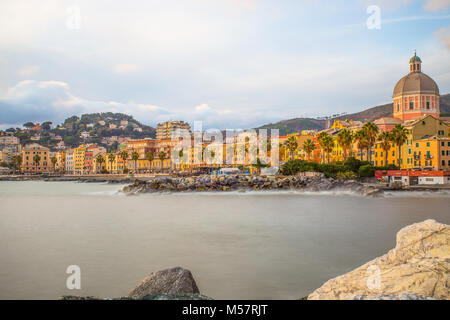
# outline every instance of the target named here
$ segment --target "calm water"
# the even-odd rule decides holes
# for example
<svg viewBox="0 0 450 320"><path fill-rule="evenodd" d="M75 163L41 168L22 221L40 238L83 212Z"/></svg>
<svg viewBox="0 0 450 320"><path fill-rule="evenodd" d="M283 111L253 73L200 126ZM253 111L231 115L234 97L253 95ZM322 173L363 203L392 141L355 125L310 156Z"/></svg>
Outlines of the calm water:
<svg viewBox="0 0 450 320"><path fill-rule="evenodd" d="M393 194L384 198L369 198L347 195L281 193L179 194L126 196L116 193L122 187L117 185L64 182L0 182L0 299L52 299L65 294L106 296L113 297L126 295L145 274L169 267L182 266L191 270L202 293L217 299L294 299L305 296L327 280L351 270L391 249L395 243L395 234L401 227L430 218L450 224L450 194L436 195L416 193L407 195ZM81 266L82 290L66 290L66 267L73 264Z"/></svg>

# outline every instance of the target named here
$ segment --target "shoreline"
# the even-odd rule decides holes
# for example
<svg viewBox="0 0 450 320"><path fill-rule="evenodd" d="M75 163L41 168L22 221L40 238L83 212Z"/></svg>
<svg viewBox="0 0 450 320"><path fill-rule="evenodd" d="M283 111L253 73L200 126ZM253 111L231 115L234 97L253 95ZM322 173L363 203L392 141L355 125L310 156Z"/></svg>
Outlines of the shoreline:
<svg viewBox="0 0 450 320"><path fill-rule="evenodd" d="M264 176L230 175L219 176L205 175L182 177L176 177L166 174L146 174L137 176L129 175L0 175L0 181L35 181L58 182L100 183L121 184L128 184L120 191L128 195L143 193L160 193L171 192L175 193L226 192L235 191L239 192L258 191L292 191L315 192L329 191L334 192L353 192L365 196L375 196L386 191L425 191L434 192L450 190L450 185L424 185L402 186L392 186L357 180L299 176Z"/></svg>

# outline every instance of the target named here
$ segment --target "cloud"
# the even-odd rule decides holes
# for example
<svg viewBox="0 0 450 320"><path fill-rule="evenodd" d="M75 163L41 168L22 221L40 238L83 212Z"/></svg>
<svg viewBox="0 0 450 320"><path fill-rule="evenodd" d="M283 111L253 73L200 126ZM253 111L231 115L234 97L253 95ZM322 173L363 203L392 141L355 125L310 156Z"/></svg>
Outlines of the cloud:
<svg viewBox="0 0 450 320"><path fill-rule="evenodd" d="M48 120L59 123L68 117L85 113L104 112L119 112L133 115L137 120L153 126L162 121L181 119L192 123L196 121L203 121L204 128L242 128L255 126L274 119L274 115L269 113L265 116L258 115L240 110L236 111L221 108L217 109L206 104L202 104L188 108L168 108L147 104L138 103L131 101L126 103L114 101L98 101L86 99L73 95L68 84L61 81L46 81L24 80L7 90L6 96L0 97L0 127L5 127L10 124L21 124L28 121L40 122Z"/></svg>
<svg viewBox="0 0 450 320"><path fill-rule="evenodd" d="M135 64L118 64L114 66L113 69L116 73L125 73L134 72L138 70L140 68Z"/></svg>
<svg viewBox="0 0 450 320"><path fill-rule="evenodd" d="M20 69L17 72L18 75L24 77L30 77L35 75L39 72L40 68L39 66L33 65L31 66L27 66Z"/></svg>
<svg viewBox="0 0 450 320"><path fill-rule="evenodd" d="M438 11L444 9L448 9L446 8L450 7L450 0L428 0L424 6L425 9L431 11Z"/></svg>
<svg viewBox="0 0 450 320"><path fill-rule="evenodd" d="M418 0L361 0L366 5L376 5L380 6L382 10L386 10L390 11L406 6L411 5ZM443 9L447 9L450 5L450 0L422 0L423 8L428 11L438 11Z"/></svg>
<svg viewBox="0 0 450 320"><path fill-rule="evenodd" d="M450 51L450 27L445 27L447 28L440 28L435 34L445 45Z"/></svg>

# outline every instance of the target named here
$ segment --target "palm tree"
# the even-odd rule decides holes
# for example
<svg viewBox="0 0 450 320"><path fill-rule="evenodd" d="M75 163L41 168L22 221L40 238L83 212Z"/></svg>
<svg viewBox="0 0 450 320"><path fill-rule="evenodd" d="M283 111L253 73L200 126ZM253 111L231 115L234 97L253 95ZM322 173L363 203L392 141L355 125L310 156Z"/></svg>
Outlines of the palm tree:
<svg viewBox="0 0 450 320"><path fill-rule="evenodd" d="M307 153L309 161L311 158L311 154L315 148L315 146L312 140L310 139L308 139L304 141L303 146L303 150Z"/></svg>
<svg viewBox="0 0 450 320"><path fill-rule="evenodd" d="M111 166L110 173L114 172L113 171L113 163L115 159L115 154L113 152L109 152L107 158L108 156L108 160L110 163L110 168Z"/></svg>
<svg viewBox="0 0 450 320"><path fill-rule="evenodd" d="M367 157L369 162L371 163L372 155L372 148L376 141L376 139L378 135L379 129L374 123L369 121L370 122L365 123L363 127L363 131L364 129L367 141Z"/></svg>
<svg viewBox="0 0 450 320"><path fill-rule="evenodd" d="M57 160L56 156L52 156L51 158L51 162L53 166L54 171L56 171L56 166Z"/></svg>
<svg viewBox="0 0 450 320"><path fill-rule="evenodd" d="M321 148L322 152L322 160L323 164L325 162L325 158L323 152L324 154L325 149L324 140L325 142L328 136L329 138L329 134L323 131L318 134L317 139Z"/></svg>
<svg viewBox="0 0 450 320"><path fill-rule="evenodd" d="M101 165L99 166L102 167L102 165L105 161L102 155L100 154L98 154L96 158L96 159L97 164Z"/></svg>
<svg viewBox="0 0 450 320"><path fill-rule="evenodd" d="M333 138L329 135L327 135L323 140L323 149L327 156L327 162L330 163L330 155L333 150L334 146L334 142Z"/></svg>
<svg viewBox="0 0 450 320"><path fill-rule="evenodd" d="M166 159L166 153L164 151L160 151L158 155L159 160L160 158L161 164L161 169L163 168L163 164L165 159Z"/></svg>
<svg viewBox="0 0 450 320"><path fill-rule="evenodd" d="M150 168L151 168L151 164L154 159L154 155L153 151L150 151L146 153L146 160L148 160L150 164Z"/></svg>
<svg viewBox="0 0 450 320"><path fill-rule="evenodd" d="M166 155L164 151L160 151L158 155L158 158L162 161L166 159Z"/></svg>
<svg viewBox="0 0 450 320"><path fill-rule="evenodd" d="M36 153L33 157L33 161L35 166L35 170L37 173L37 167L41 159L41 157L37 154Z"/></svg>
<svg viewBox="0 0 450 320"><path fill-rule="evenodd" d="M20 168L22 163L22 156L18 155L16 155L12 157L11 161L15 170L17 171L21 169Z"/></svg>
<svg viewBox="0 0 450 320"><path fill-rule="evenodd" d="M368 148L368 144L366 130L364 129L359 129L354 135L354 140L357 144L357 147L360 154L360 159L362 162L363 158L363 150Z"/></svg>
<svg viewBox="0 0 450 320"><path fill-rule="evenodd" d="M120 152L120 156L123 161L123 170L125 170L126 165L126 161L128 157L128 152L125 150L124 150Z"/></svg>
<svg viewBox="0 0 450 320"><path fill-rule="evenodd" d="M387 166L388 158L388 153L391 147L392 136L391 133L387 132L382 132L378 137L377 139L380 143L381 147L383 150L385 154L384 155L384 165Z"/></svg>
<svg viewBox="0 0 450 320"><path fill-rule="evenodd" d="M287 149L288 149L290 153L289 156L291 160L293 155L293 154L298 148L298 144L297 139L293 136L292 136L288 138L285 143Z"/></svg>
<svg viewBox="0 0 450 320"><path fill-rule="evenodd" d="M337 137L337 141L343 150L343 153L344 161L346 161L348 156L348 152L351 147L353 140L353 135L351 131L347 129L343 129L338 133Z"/></svg>
<svg viewBox="0 0 450 320"><path fill-rule="evenodd" d="M137 171L137 162L139 158L139 153L135 151L133 151L131 155L131 157L134 162L134 170L136 174Z"/></svg>
<svg viewBox="0 0 450 320"><path fill-rule="evenodd" d="M407 129L403 126L401 124L397 124L392 130L391 134L392 136L392 142L393 142L397 145L398 149L398 165L400 169L401 167L401 148L403 144L407 141Z"/></svg>

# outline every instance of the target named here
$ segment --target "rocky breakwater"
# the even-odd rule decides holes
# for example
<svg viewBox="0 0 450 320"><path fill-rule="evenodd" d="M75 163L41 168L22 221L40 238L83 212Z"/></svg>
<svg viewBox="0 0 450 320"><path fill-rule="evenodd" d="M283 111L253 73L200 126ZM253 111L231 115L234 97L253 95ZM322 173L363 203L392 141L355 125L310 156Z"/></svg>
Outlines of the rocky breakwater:
<svg viewBox="0 0 450 320"><path fill-rule="evenodd" d="M308 296L308 300L399 300L450 299L450 226L431 220L426 221L408 226L398 231L396 239L396 247L383 256L379 257L348 273L328 281Z"/></svg>
<svg viewBox="0 0 450 320"><path fill-rule="evenodd" d="M149 181L136 180L135 182L123 188L123 192L130 194L144 193L165 192L192 192L243 191L278 190L294 190L314 192L327 191L337 191L352 192L363 195L375 195L383 191L375 187L366 185L355 180L351 180L327 178L323 176L261 176L239 175L216 176L212 175L203 175L195 177L170 177L156 178Z"/></svg>

